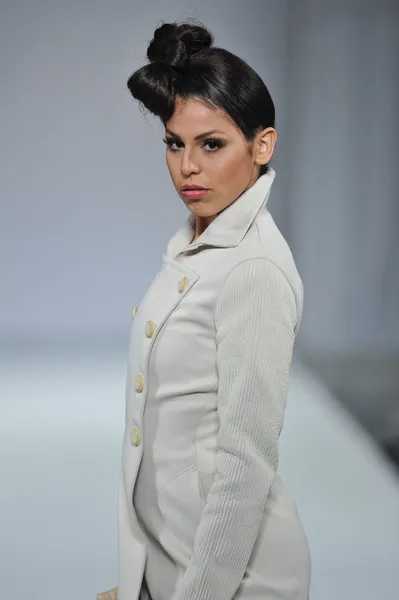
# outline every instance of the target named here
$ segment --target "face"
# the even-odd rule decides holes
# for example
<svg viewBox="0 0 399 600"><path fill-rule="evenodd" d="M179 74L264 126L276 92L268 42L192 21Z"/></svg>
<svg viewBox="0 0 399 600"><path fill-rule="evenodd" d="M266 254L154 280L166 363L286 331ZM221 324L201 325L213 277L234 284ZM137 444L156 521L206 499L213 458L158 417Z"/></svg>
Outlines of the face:
<svg viewBox="0 0 399 600"><path fill-rule="evenodd" d="M265 164L270 160L276 139L275 129L269 128L259 133L251 143L246 140L244 135L228 114L221 109L207 106L199 100L183 100L177 97L174 113L165 126L166 161L175 189L188 208L196 217L198 234L224 209L236 199L257 180L261 164ZM183 187L188 186L200 186L206 189L206 193L200 192L185 193Z"/></svg>

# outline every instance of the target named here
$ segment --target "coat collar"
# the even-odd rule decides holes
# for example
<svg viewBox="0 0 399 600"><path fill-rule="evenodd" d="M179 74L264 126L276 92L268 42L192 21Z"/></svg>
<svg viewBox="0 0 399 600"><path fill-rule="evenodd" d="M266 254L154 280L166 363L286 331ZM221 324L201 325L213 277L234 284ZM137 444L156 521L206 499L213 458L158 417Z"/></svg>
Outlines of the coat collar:
<svg viewBox="0 0 399 600"><path fill-rule="evenodd" d="M266 205L269 198L272 184L275 177L275 172L273 168L269 168L269 172L261 177L247 190L242 194L212 221L204 232L190 245L195 229L195 215L190 214L183 225L171 239L167 246L166 255L173 258L186 251L190 251L202 245L218 247L235 247L240 243L258 214Z"/></svg>

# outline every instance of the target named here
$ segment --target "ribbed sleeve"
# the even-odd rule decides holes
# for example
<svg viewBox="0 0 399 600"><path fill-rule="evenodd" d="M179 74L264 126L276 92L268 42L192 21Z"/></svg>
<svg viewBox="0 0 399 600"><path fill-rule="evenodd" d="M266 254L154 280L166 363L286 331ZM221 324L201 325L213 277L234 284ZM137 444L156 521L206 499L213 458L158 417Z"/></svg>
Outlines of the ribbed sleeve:
<svg viewBox="0 0 399 600"><path fill-rule="evenodd" d="M242 580L257 537L271 484L278 466L278 439L282 428L287 395L289 374L294 344L297 310L294 293L285 276L277 266L265 258L256 258L240 263L229 273L218 299L215 315L217 346L217 366L219 375L218 410L220 425L217 440L216 474L196 534L193 552L190 562L171 600L232 600Z"/></svg>

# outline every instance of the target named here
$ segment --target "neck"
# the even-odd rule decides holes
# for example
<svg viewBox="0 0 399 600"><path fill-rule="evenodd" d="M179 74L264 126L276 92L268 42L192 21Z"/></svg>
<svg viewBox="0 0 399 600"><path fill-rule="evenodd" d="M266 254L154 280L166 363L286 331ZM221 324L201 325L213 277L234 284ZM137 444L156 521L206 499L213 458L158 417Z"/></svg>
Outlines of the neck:
<svg viewBox="0 0 399 600"><path fill-rule="evenodd" d="M191 241L192 244L207 228L212 221L216 218L217 214L216 215L209 217L202 217L196 216L195 229L194 235L192 240Z"/></svg>

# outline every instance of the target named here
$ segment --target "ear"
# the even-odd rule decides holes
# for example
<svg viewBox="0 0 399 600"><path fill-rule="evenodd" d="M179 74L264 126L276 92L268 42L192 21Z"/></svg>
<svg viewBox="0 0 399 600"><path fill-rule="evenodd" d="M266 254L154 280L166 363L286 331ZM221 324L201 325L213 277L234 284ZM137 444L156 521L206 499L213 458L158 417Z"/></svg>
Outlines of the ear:
<svg viewBox="0 0 399 600"><path fill-rule="evenodd" d="M268 163L271 159L274 152L274 148L277 140L277 133L275 129L271 127L268 127L261 131L256 135L254 147L254 159L256 164L260 165L264 165Z"/></svg>

